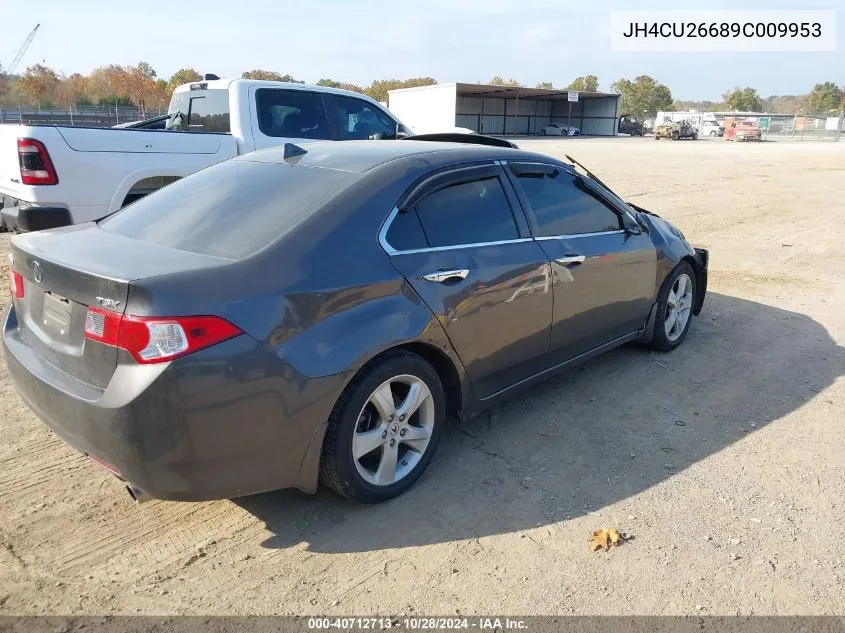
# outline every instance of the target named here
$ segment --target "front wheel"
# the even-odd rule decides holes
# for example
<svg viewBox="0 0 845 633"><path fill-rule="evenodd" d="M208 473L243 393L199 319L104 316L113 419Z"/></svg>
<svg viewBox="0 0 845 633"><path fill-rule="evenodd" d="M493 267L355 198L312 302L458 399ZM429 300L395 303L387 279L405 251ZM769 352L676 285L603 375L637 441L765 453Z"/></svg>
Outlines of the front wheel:
<svg viewBox="0 0 845 633"><path fill-rule="evenodd" d="M654 333L651 343L652 348L659 351L671 351L675 349L682 343L688 332L692 319L692 311L695 295L695 271L689 263L683 261L672 272L664 282L658 295Z"/></svg>
<svg viewBox="0 0 845 633"><path fill-rule="evenodd" d="M542 136L546 136L547 134L546 130L545 129L541 129L540 131L540 135Z"/></svg>
<svg viewBox="0 0 845 633"><path fill-rule="evenodd" d="M385 356L353 380L338 401L330 417L320 467L320 478L323 484L343 496L366 503L385 501L406 491L428 466L436 449L446 416L445 392L437 373L429 363L417 355L406 352L395 352Z"/></svg>

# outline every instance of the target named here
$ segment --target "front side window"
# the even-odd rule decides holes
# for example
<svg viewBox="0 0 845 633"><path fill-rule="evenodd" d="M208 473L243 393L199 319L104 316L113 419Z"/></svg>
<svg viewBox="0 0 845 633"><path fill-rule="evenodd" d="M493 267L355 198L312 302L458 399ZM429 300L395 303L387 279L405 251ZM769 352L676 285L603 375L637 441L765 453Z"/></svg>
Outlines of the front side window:
<svg viewBox="0 0 845 633"><path fill-rule="evenodd" d="M320 94L306 91L264 88L256 90L255 95L258 122L261 133L270 137L321 139L331 139L332 136Z"/></svg>
<svg viewBox="0 0 845 633"><path fill-rule="evenodd" d="M427 195L415 205L414 209L428 247L456 246L518 239L518 232L508 201L498 177L493 176L446 186Z"/></svg>
<svg viewBox="0 0 845 633"><path fill-rule="evenodd" d="M522 173L517 176L533 212L536 237L544 237L613 231L621 229L620 217L585 185L580 177L557 168L551 174L533 173Z"/></svg>
<svg viewBox="0 0 845 633"><path fill-rule="evenodd" d="M394 138L396 134L396 122L378 108L364 100L345 96L334 96L335 106L334 112L340 140L351 140L368 139L377 134L381 134L386 138Z"/></svg>

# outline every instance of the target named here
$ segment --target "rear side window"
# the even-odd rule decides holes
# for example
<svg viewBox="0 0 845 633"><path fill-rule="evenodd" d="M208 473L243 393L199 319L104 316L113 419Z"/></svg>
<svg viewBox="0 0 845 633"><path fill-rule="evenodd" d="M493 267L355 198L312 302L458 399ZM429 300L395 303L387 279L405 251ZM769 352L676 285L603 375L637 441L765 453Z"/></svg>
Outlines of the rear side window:
<svg viewBox="0 0 845 633"><path fill-rule="evenodd" d="M255 91L257 117L260 131L266 136L277 137L319 139L331 139L332 135L323 105L322 97L319 93L297 90L270 89L262 88Z"/></svg>
<svg viewBox="0 0 845 633"><path fill-rule="evenodd" d="M580 178L557 168L552 174L527 173L518 175L518 179L531 207L534 218L536 236L542 237L613 231L621 228L619 216L585 185Z"/></svg>
<svg viewBox="0 0 845 633"><path fill-rule="evenodd" d="M334 100L336 106L334 111L340 140L358 140L367 139L374 135L379 133L388 138L394 138L396 134L396 122L378 108L364 100L355 98L335 95Z"/></svg>
<svg viewBox="0 0 845 633"><path fill-rule="evenodd" d="M274 241L358 179L360 174L328 169L236 160L223 162L165 187L128 206L100 222L101 229L128 237L175 249L233 259L246 257Z"/></svg>
<svg viewBox="0 0 845 633"><path fill-rule="evenodd" d="M182 123L182 129L197 132L230 133L229 95L228 90L214 89L216 90L190 90L173 94L169 108L169 113L181 112L188 124Z"/></svg>
<svg viewBox="0 0 845 633"><path fill-rule="evenodd" d="M431 193L418 202L414 209L427 245L433 247L464 245L518 239L518 232L509 204L498 177L489 177L447 186Z"/></svg>
<svg viewBox="0 0 845 633"><path fill-rule="evenodd" d="M417 214L415 209L412 208L401 211L396 215L391 224L386 235L386 239L389 245L396 250L401 251L427 248L428 244Z"/></svg>

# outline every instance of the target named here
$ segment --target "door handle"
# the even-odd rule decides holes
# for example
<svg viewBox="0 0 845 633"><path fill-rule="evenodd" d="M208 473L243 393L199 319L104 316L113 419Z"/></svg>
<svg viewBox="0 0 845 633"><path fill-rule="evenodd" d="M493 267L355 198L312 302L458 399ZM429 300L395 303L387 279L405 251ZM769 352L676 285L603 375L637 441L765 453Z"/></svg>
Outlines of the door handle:
<svg viewBox="0 0 845 633"><path fill-rule="evenodd" d="M464 280L469 274L469 269L455 269L453 270L440 270L433 273L422 275L425 280L437 283L446 283L452 281Z"/></svg>
<svg viewBox="0 0 845 633"><path fill-rule="evenodd" d="M579 265L585 261L586 257L582 255L567 254L565 256L555 259L556 262L562 265L567 266L572 266Z"/></svg>

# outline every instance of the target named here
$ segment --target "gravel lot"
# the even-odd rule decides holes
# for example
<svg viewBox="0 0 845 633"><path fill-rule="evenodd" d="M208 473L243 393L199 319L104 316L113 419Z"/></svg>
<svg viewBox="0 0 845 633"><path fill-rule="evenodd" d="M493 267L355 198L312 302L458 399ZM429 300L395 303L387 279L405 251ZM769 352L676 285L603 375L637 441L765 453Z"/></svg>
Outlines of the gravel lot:
<svg viewBox="0 0 845 633"><path fill-rule="evenodd" d="M232 501L190 504L154 502L134 507L120 484L48 432L24 406L0 365L0 614L64 614L474 614L800 614L845 613L845 379L845 280L840 253L845 236L845 143L766 143L738 145L717 140L676 142L621 138L524 140L521 146L560 156L570 152L625 197L678 223L693 243L711 249L711 292L684 345L674 354L657 355L629 346L546 383L461 426L450 427L429 470L409 494L381 506L358 506L323 491L313 497L289 490ZM635 538L610 552L589 552L588 535L601 527L616 527ZM0 235L0 257L5 271L8 235Z"/></svg>

